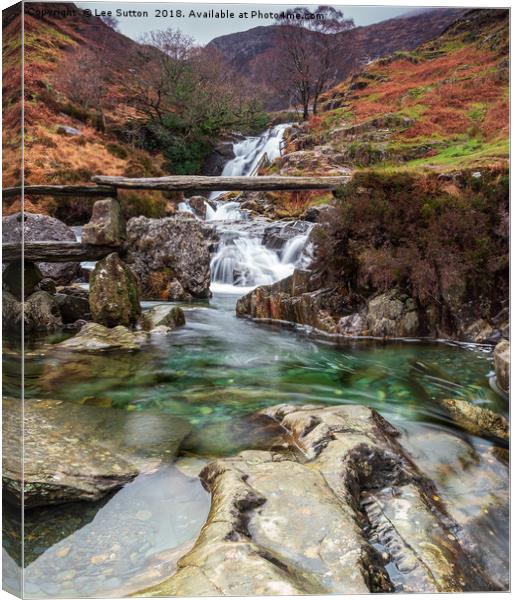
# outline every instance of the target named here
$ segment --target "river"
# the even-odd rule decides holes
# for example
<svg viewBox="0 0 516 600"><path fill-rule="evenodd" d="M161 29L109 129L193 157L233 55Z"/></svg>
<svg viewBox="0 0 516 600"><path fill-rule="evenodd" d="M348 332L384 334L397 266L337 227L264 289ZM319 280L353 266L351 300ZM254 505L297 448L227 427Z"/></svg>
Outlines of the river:
<svg viewBox="0 0 516 600"><path fill-rule="evenodd" d="M425 474L431 477L459 523L471 519L493 497L502 504L507 502L507 464L493 452L493 442L462 431L444 415L438 401L445 398L459 398L506 413L508 403L493 391L488 382L493 370L491 349L483 346L407 341L388 342L352 340L334 346L302 330L260 325L235 317L235 302L247 289L282 278L307 259L307 232L297 235L281 249L267 248L262 242L266 221L246 219L236 203L225 203L215 197L206 217L216 225L220 240L212 261L213 299L182 305L186 315L186 325L165 338L156 339L145 353L103 356L83 355L64 366L44 351L46 340L37 341L26 353L26 398L43 397L136 411L161 411L188 419L194 430L176 463L151 475L141 476L98 504L75 504L29 511L26 516L25 583L27 596L61 597L126 595L161 577L196 537L209 512L209 499L196 474L211 457L231 455L244 448L267 446L267 432L258 430L247 417L259 409L279 403L334 405L352 403L372 406L400 430L402 441ZM251 174L265 148L271 159L278 153L283 130L280 126L260 137L247 139L235 145L236 158L225 166L229 174ZM488 516L476 524L476 534L497 562L500 572L507 568L507 521ZM16 515L8 514L12 527L5 537L6 561L15 569Z"/></svg>

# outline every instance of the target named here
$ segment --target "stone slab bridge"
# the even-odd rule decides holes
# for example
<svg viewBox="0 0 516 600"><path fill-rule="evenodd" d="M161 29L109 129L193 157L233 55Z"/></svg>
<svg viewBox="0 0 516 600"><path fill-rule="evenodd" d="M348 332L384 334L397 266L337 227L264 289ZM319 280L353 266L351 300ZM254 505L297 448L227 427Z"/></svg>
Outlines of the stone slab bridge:
<svg viewBox="0 0 516 600"><path fill-rule="evenodd" d="M4 188L3 197L7 199L25 196L85 196L111 199L116 203L118 189L196 192L227 191L271 191L334 190L349 182L350 176L324 177L260 176L229 177L225 176L171 176L155 178L130 178L106 176L96 176L91 179L96 185L40 185ZM124 253L123 245L115 244L50 241L24 242L23 251L20 243L2 244L3 262L17 262L23 259L27 262L78 262L99 260L112 252Z"/></svg>

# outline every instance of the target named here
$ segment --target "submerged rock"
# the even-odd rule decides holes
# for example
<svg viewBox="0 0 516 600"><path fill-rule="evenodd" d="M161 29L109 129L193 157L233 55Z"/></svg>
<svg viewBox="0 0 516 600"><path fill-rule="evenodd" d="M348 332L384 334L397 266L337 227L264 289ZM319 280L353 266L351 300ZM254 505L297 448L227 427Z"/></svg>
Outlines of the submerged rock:
<svg viewBox="0 0 516 600"><path fill-rule="evenodd" d="M390 592L445 592L496 589L489 577L463 549L456 534L456 524L449 516L436 495L434 485L420 473L395 439L398 432L373 410L363 406L303 407L280 405L261 412L282 426L291 441L288 449L265 451L245 451L233 458L221 459L207 465L200 475L213 496L210 515L194 547L178 562L179 570L165 582L143 592L149 596L226 595L267 595Z"/></svg>
<svg viewBox="0 0 516 600"><path fill-rule="evenodd" d="M141 318L143 329L148 330L152 330L158 327L165 327L169 330L174 329L185 324L185 318L183 310L179 307L175 306L161 305L152 308L144 312Z"/></svg>
<svg viewBox="0 0 516 600"><path fill-rule="evenodd" d="M494 364L497 382L501 389L507 392L509 390L510 368L510 342L507 340L501 340L496 346L494 352Z"/></svg>
<svg viewBox="0 0 516 600"><path fill-rule="evenodd" d="M82 241L86 244L114 246L120 245L125 240L126 234L125 220L123 216L119 202L113 198L105 198L94 203L91 220L83 227L82 236Z"/></svg>
<svg viewBox="0 0 516 600"><path fill-rule="evenodd" d="M187 300L194 298L208 298L210 294L210 252L206 226L194 218L182 217L155 219L136 217L129 221L127 227L128 254L127 260L140 282L144 298L151 299L168 299ZM183 296L178 296L182 289Z"/></svg>
<svg viewBox="0 0 516 600"><path fill-rule="evenodd" d="M29 400L25 399L23 421L24 425L23 488L25 508L81 500L95 501L134 478L138 473L154 471L161 464L171 462L177 451L181 441L188 433L190 428L187 422L171 415L133 412L84 406L57 400ZM21 429L21 407L17 399L7 398L3 400L4 430L3 475L4 488L11 502L20 503L22 492L21 483L19 445L4 447Z"/></svg>
<svg viewBox="0 0 516 600"><path fill-rule="evenodd" d="M509 424L506 418L502 415L496 413L489 409L476 406L470 402L464 400L454 399L445 399L440 402L449 412L452 418L468 431L478 435L489 434L505 440L509 440Z"/></svg>
<svg viewBox="0 0 516 600"><path fill-rule="evenodd" d="M46 215L24 212L24 221L23 232L25 241L76 241L76 237L72 229L58 219ZM58 283L66 284L72 281L79 273L79 263L69 262L71 263L38 263L42 276L51 278ZM20 212L3 218L2 239L3 243L20 243L22 232L22 216Z"/></svg>
<svg viewBox="0 0 516 600"><path fill-rule="evenodd" d="M90 276L90 286L89 303L93 320L108 327L120 325L128 326L136 322L141 312L138 282L132 271L120 258L117 253L111 253L97 263Z"/></svg>
<svg viewBox="0 0 516 600"><path fill-rule="evenodd" d="M99 352L115 350L128 351L138 351L147 339L147 334L143 332L134 332L121 325L113 328L108 328L97 323L87 323L82 328L75 336L56 345L56 350L64 350L76 352Z"/></svg>

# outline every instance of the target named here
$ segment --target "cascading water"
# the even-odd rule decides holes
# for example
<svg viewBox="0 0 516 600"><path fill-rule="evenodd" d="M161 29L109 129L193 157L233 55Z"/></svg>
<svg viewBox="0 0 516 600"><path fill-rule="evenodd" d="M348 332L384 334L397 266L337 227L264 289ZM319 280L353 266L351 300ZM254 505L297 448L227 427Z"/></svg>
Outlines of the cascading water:
<svg viewBox="0 0 516 600"><path fill-rule="evenodd" d="M263 234L266 223L259 219L247 220L246 212L241 210L238 202L216 200L220 193L215 193L207 204L206 221L218 221L217 228L219 236L218 248L211 261L212 282L211 289L216 292L241 294L257 286L273 283L291 274L296 266L301 264L307 257L304 252L309 231L303 232L286 241L284 246L278 250L268 248L263 242ZM234 144L235 158L227 162L221 175L230 176L253 176L265 153L270 161L280 156L280 146L287 124L282 124L269 129L260 136L247 138Z"/></svg>

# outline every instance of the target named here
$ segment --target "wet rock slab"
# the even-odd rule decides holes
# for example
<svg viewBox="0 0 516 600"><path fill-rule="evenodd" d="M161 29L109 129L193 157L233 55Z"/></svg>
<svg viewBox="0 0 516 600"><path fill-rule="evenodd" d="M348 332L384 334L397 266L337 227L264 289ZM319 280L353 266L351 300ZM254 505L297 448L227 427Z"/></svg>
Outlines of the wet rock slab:
<svg viewBox="0 0 516 600"><path fill-rule="evenodd" d="M75 336L56 345L55 348L58 351L83 352L90 352L95 353L115 350L118 351L135 351L140 350L141 346L147 341L147 334L144 332L134 332L127 328L121 325L111 328L109 328L97 323L87 323L82 328Z"/></svg>
<svg viewBox="0 0 516 600"><path fill-rule="evenodd" d="M58 400L26 400L24 408L24 500L26 508L37 506L82 500L94 501L136 477L139 473L152 471L162 464L172 461L182 440L190 431L189 423L179 418L162 414L140 413L78 405ZM8 497L12 502L19 503L22 495L19 450L15 447L4 447L3 460L3 484ZM21 430L21 407L16 399L5 398L3 402L4 426L4 444Z"/></svg>
<svg viewBox="0 0 516 600"><path fill-rule="evenodd" d="M457 534L458 526L440 501L433 484L416 467L397 441L397 431L372 409L359 406L317 407L280 405L262 412L283 427L291 440L288 448L265 451L244 451L233 458L221 459L207 465L200 475L212 495L211 511L195 545L178 563L178 572L166 581L142 592L149 596L323 594L327 593L408 592L454 592L498 588L463 547Z"/></svg>

